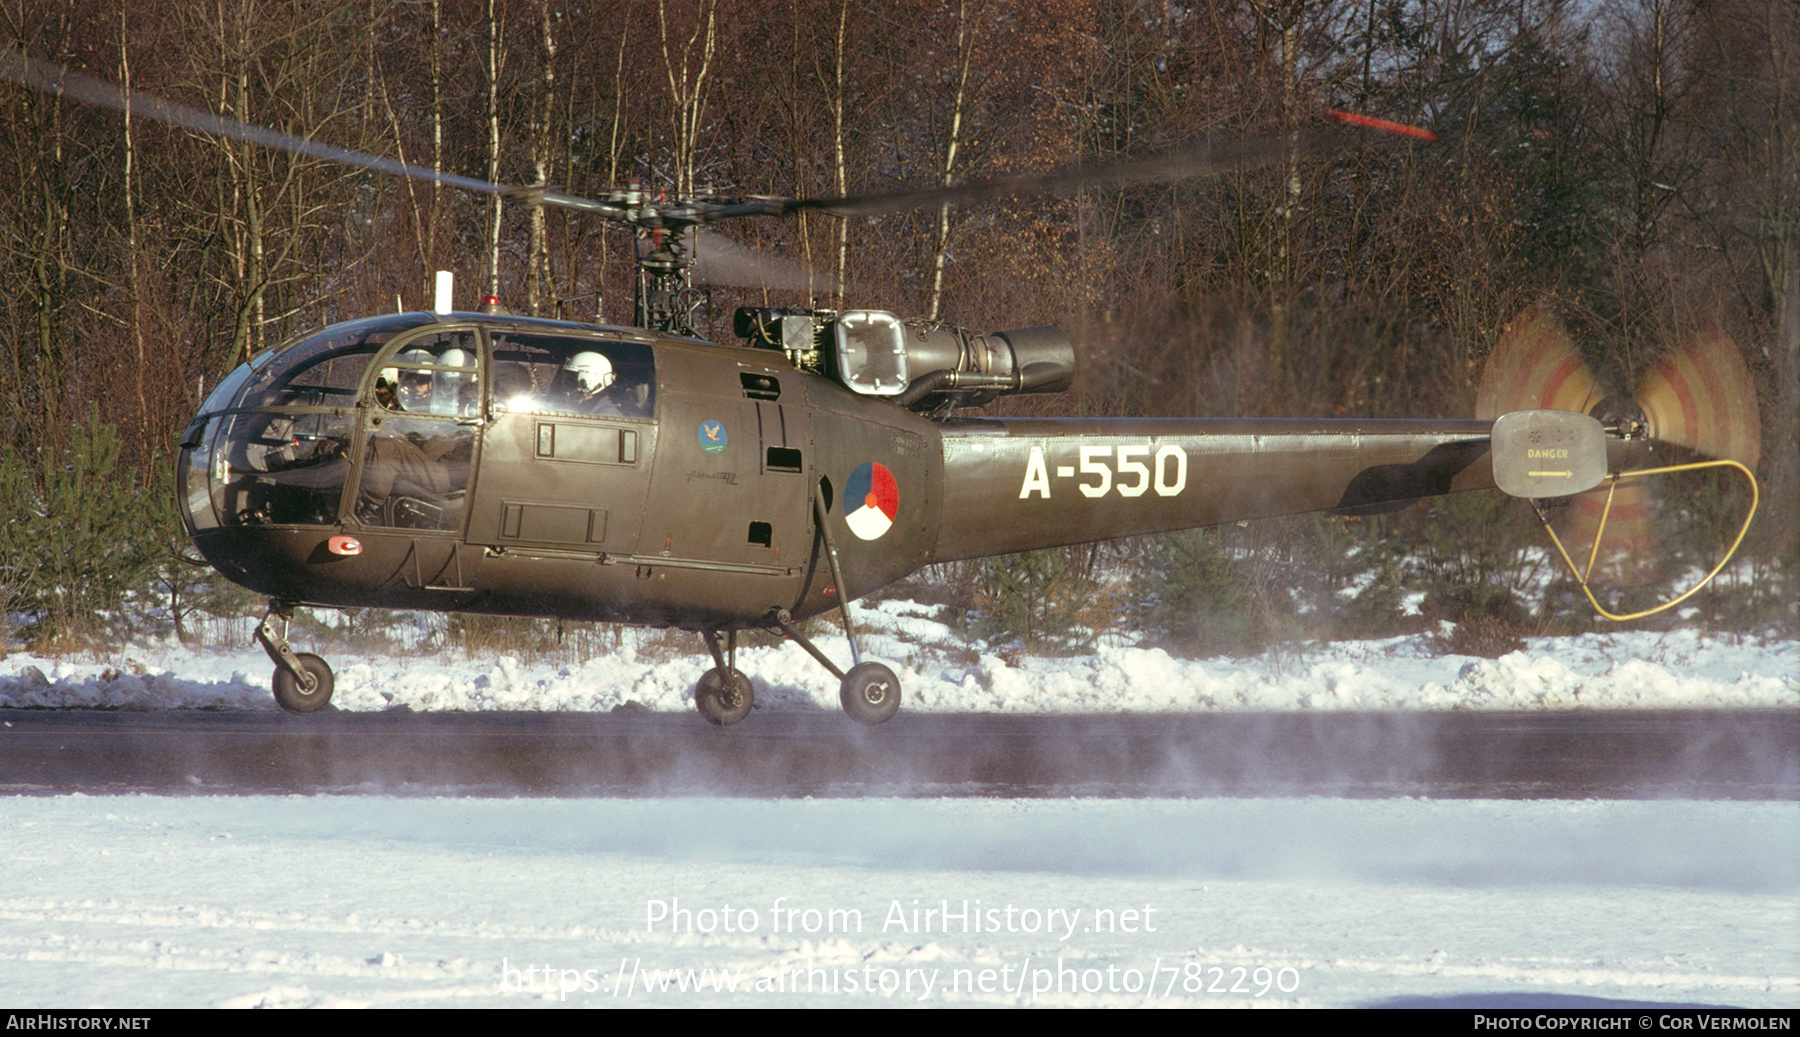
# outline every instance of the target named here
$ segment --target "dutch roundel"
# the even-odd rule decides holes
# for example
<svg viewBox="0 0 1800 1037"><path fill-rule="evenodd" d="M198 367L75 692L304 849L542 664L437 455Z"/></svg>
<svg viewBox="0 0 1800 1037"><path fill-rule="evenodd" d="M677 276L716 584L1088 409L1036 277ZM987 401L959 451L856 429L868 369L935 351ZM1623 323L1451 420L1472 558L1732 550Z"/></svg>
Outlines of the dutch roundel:
<svg viewBox="0 0 1800 1037"><path fill-rule="evenodd" d="M875 540L884 535L893 524L898 510L898 488L892 473L880 463L870 462L855 468L845 487L845 517L847 525L856 536L864 540Z"/></svg>

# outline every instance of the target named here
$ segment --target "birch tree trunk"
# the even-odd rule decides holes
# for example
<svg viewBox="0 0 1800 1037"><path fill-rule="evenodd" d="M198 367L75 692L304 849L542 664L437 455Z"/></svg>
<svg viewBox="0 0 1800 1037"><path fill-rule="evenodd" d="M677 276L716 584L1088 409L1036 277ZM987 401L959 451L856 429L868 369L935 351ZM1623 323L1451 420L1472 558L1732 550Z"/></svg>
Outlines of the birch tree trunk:
<svg viewBox="0 0 1800 1037"><path fill-rule="evenodd" d="M486 179L491 183L500 183L500 118L499 107L500 45L501 27L495 0L488 0L486 9L488 28L487 78L488 92L488 134L489 156ZM498 298L500 292L500 238L503 215L503 197L497 193L490 195L487 249L487 295Z"/></svg>
<svg viewBox="0 0 1800 1037"><path fill-rule="evenodd" d="M945 187L952 184L961 141L962 125L967 98L969 74L976 35L969 23L967 0L959 3L956 45L959 65L952 109L950 132L941 181ZM942 205L939 210L932 266L932 280L927 309L928 320L938 320L941 307L943 279L948 255L951 233L949 205Z"/></svg>
<svg viewBox="0 0 1800 1037"><path fill-rule="evenodd" d="M545 184L549 179L555 136L551 126L554 115L557 46L549 2L540 2L539 6L544 62L539 82L541 92L534 122L534 183ZM533 316L542 316L543 295L546 287L553 287L549 266L545 206L532 207L531 217L528 277L528 311Z"/></svg>
<svg viewBox="0 0 1800 1037"><path fill-rule="evenodd" d="M131 309L129 328L136 360L133 377L137 405L138 435L145 439L150 411L145 386L145 375L148 360L145 347L142 280L139 254L140 246L134 184L136 155L134 147L131 78L125 10L121 4L118 54L121 84L124 98L123 123L123 175L122 190L125 213L128 287Z"/></svg>
<svg viewBox="0 0 1800 1037"><path fill-rule="evenodd" d="M693 31L678 46L678 53L671 51L671 31L668 18L668 0L658 0L658 14L662 53L670 94L675 146L674 190L677 197L688 197L694 192L699 139L708 93L708 82L717 44L717 0L699 0Z"/></svg>

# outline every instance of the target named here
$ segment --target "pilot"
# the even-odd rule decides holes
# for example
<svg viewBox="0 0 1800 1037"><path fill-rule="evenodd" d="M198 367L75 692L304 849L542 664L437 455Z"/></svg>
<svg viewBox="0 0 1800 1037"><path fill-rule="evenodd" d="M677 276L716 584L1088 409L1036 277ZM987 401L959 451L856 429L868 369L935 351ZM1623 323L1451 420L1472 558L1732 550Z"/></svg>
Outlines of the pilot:
<svg viewBox="0 0 1800 1037"><path fill-rule="evenodd" d="M424 419L448 405L454 415L462 390L473 386L473 371L455 376L469 383L448 381L442 386L434 385L436 374L415 366L384 367L375 384L377 401L384 409L421 417L394 417L369 437L358 501L358 516L377 525L404 525L437 528L438 518L451 495L466 489L472 437L468 430L445 421ZM398 365L445 365L425 350L415 348L394 358ZM389 504L390 499L410 499L425 505L430 519L421 520L415 507L406 519ZM473 358L463 350L446 351L448 366L474 368Z"/></svg>
<svg viewBox="0 0 1800 1037"><path fill-rule="evenodd" d="M412 368L402 371L394 366L382 369L377 380L376 393L378 403L385 408L413 413L425 413L430 409L432 393L432 373ZM431 364L435 362L433 357L424 350L414 349L401 354L396 361L407 364Z"/></svg>
<svg viewBox="0 0 1800 1037"><path fill-rule="evenodd" d="M616 379L612 363L605 355L594 351L582 351L573 355L562 369L574 376L575 386L569 403L570 409L587 414L610 416L620 416L625 413L624 408L616 394L608 391L614 388Z"/></svg>

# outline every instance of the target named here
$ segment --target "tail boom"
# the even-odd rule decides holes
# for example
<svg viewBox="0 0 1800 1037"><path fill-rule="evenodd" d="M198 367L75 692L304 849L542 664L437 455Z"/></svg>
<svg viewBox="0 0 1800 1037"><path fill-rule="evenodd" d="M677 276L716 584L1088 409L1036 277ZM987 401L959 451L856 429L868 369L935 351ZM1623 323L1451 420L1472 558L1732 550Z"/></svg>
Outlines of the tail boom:
<svg viewBox="0 0 1800 1037"><path fill-rule="evenodd" d="M1490 420L1027 419L952 423L943 432L945 503L934 560L945 561L1313 511L1368 513L1395 510L1416 499L1495 486L1489 455Z"/></svg>

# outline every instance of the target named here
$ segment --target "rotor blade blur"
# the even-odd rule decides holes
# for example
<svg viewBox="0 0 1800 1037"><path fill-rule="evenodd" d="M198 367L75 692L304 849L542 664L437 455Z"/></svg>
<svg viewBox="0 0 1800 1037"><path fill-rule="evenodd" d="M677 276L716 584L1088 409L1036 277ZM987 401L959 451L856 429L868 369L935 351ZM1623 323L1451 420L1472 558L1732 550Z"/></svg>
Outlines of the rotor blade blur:
<svg viewBox="0 0 1800 1037"><path fill-rule="evenodd" d="M805 267L787 260L758 253L718 234L702 231L695 236L694 254L695 258L694 279L701 284L816 292L832 292L837 290L836 278L832 275L816 271L809 273Z"/></svg>
<svg viewBox="0 0 1800 1037"><path fill-rule="evenodd" d="M347 149L270 128L254 126L226 116L171 102L150 94L123 88L49 62L40 61L11 48L0 52L0 77L39 91L75 98L93 105L131 113L205 133L227 137L321 159L444 184L480 193L505 193L514 189L476 179L447 173Z"/></svg>
<svg viewBox="0 0 1800 1037"><path fill-rule="evenodd" d="M1760 460L1761 431L1755 384L1734 342L1722 328L1692 337L1643 376L1635 395L1650 425L1653 437L1717 458L1732 459L1754 469Z"/></svg>
<svg viewBox="0 0 1800 1037"><path fill-rule="evenodd" d="M846 217L883 215L925 207L1019 196L1061 194L1092 186L1116 187L1180 180L1269 165L1292 155L1305 158L1326 149L1331 141L1343 139L1341 130L1312 130L1287 135L1201 146L1147 158L1083 164L1046 172L978 181L965 184L890 193L785 201L781 211L815 210Z"/></svg>
<svg viewBox="0 0 1800 1037"><path fill-rule="evenodd" d="M597 200L568 194L562 191L540 185L521 187L501 187L500 192L529 205L543 206L593 214L607 219L631 223L627 208L615 202ZM671 230L701 221L691 219L684 222L672 220L667 224Z"/></svg>

